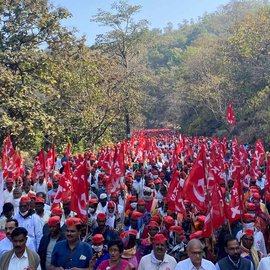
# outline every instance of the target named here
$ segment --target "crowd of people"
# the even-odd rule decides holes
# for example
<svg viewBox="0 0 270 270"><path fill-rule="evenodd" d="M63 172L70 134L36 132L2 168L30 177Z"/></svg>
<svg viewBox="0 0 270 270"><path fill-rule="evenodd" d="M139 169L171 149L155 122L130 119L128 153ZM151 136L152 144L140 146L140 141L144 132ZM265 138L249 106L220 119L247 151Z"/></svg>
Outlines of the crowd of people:
<svg viewBox="0 0 270 270"><path fill-rule="evenodd" d="M119 192L107 192L108 173L99 161L100 152L96 155L89 151L83 155L70 155L56 160L55 170L49 178L43 176L33 179L30 172L16 179L8 177L4 180L3 209L0 220L0 270L32 270L36 269L49 270L79 269L100 270L144 270L148 269L167 270L215 270L228 270L232 269L249 270L263 270L270 269L270 259L267 255L270 250L269 228L270 220L269 212L270 202L265 191L267 159L265 154L265 162L257 169L258 177L254 179L250 178L242 189L244 206L238 219L231 223L226 222L216 230L213 230L211 236L204 237L204 225L207 213L199 210L193 202L184 198L183 203L185 213L176 211L167 195L173 173L171 165L173 154L179 139L174 136L158 136L155 141L156 149L146 160L134 150L129 150L124 177L121 181ZM67 162L72 167L82 158L87 160L89 167L89 175L88 180L89 194L86 219L82 219L70 209L70 196L66 196L57 206L53 205L55 196L60 188L59 183ZM186 139L189 151L178 153L177 162L178 179L183 185L191 170L202 143L209 149L213 143L212 138L202 138L195 145L193 139ZM233 161L233 142L226 142L225 156L229 176L230 165ZM233 180L227 176L224 183L220 183L226 198L233 186ZM247 160L251 165L253 149L246 145Z"/></svg>

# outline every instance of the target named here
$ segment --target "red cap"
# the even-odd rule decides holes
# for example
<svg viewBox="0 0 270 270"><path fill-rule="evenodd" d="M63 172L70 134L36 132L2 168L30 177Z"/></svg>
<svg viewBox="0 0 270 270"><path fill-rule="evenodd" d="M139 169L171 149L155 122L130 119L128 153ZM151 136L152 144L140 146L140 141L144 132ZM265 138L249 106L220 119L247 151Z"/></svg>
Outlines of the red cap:
<svg viewBox="0 0 270 270"><path fill-rule="evenodd" d="M162 234L156 234L153 239L152 243L156 244L163 243L167 241L167 238Z"/></svg>
<svg viewBox="0 0 270 270"><path fill-rule="evenodd" d="M142 213L137 211L133 211L131 215L131 219L136 220L140 219L141 217L142 219L143 214Z"/></svg>
<svg viewBox="0 0 270 270"><path fill-rule="evenodd" d="M54 199L55 198L55 194L50 194L50 199Z"/></svg>
<svg viewBox="0 0 270 270"><path fill-rule="evenodd" d="M88 201L89 205L90 206L96 204L98 204L98 199L96 198L92 198Z"/></svg>
<svg viewBox="0 0 270 270"><path fill-rule="evenodd" d="M14 183L14 179L12 178L7 178L5 182L8 183Z"/></svg>
<svg viewBox="0 0 270 270"><path fill-rule="evenodd" d="M105 240L102 234L95 234L92 238L92 244L95 245L101 245Z"/></svg>
<svg viewBox="0 0 270 270"><path fill-rule="evenodd" d="M63 210L61 208L57 207L56 207L52 209L51 214L55 216L62 216L63 212Z"/></svg>
<svg viewBox="0 0 270 270"><path fill-rule="evenodd" d="M138 204L143 205L147 204L145 202L142 198L138 199L137 205Z"/></svg>
<svg viewBox="0 0 270 270"><path fill-rule="evenodd" d="M50 217L48 221L48 226L55 226L59 224L60 224L60 217L58 216L52 216L54 217Z"/></svg>
<svg viewBox="0 0 270 270"><path fill-rule="evenodd" d="M189 240L196 239L194 238L199 239L200 239L204 237L203 232L204 231L196 231L195 233L191 234L189 238L191 239Z"/></svg>
<svg viewBox="0 0 270 270"><path fill-rule="evenodd" d="M45 202L44 198L38 197L37 196L35 203L38 204L36 203L40 203L44 204Z"/></svg>
<svg viewBox="0 0 270 270"><path fill-rule="evenodd" d="M170 232L174 232L182 234L184 233L184 231L181 226L171 226L169 229Z"/></svg>
<svg viewBox="0 0 270 270"><path fill-rule="evenodd" d="M151 220L148 225L148 229L150 227L159 228L159 224L155 221Z"/></svg>
<svg viewBox="0 0 270 270"><path fill-rule="evenodd" d="M47 187L52 187L52 183L51 182L47 182Z"/></svg>
<svg viewBox="0 0 270 270"><path fill-rule="evenodd" d="M157 222L159 225L161 222L161 217L158 215L154 215L156 216L152 216L151 220Z"/></svg>
<svg viewBox="0 0 270 270"><path fill-rule="evenodd" d="M136 176L141 176L141 173L138 169L135 173Z"/></svg>
<svg viewBox="0 0 270 270"><path fill-rule="evenodd" d="M174 219L170 216L165 216L164 219L164 224L167 225L171 226L175 225L175 223Z"/></svg>
<svg viewBox="0 0 270 270"><path fill-rule="evenodd" d="M243 232L243 236L246 235L254 237L254 230L250 229L248 229Z"/></svg>
<svg viewBox="0 0 270 270"><path fill-rule="evenodd" d="M32 199L36 199L36 195L33 193L29 192L28 195L29 198Z"/></svg>
<svg viewBox="0 0 270 270"><path fill-rule="evenodd" d="M255 211L256 209L256 205L253 203L247 203L246 208L248 211Z"/></svg>
<svg viewBox="0 0 270 270"><path fill-rule="evenodd" d="M204 223L206 216L202 215L199 215L197 216L197 220L200 224L204 224Z"/></svg>
<svg viewBox="0 0 270 270"><path fill-rule="evenodd" d="M24 202L29 203L31 202L31 199L27 196L22 196L20 199L20 203L26 203Z"/></svg>
<svg viewBox="0 0 270 270"><path fill-rule="evenodd" d="M103 173L99 173L98 178L99 178L103 179L105 175Z"/></svg>
<svg viewBox="0 0 270 270"><path fill-rule="evenodd" d="M70 218L66 220L66 226L68 227L80 225L82 224L81 219L79 218L73 217L75 218Z"/></svg>
<svg viewBox="0 0 270 270"><path fill-rule="evenodd" d="M120 236L120 238L124 238L125 236L132 235L136 237L138 235L138 231L137 231L134 229L130 229L130 230L123 232Z"/></svg>
<svg viewBox="0 0 270 270"><path fill-rule="evenodd" d="M252 215L248 213L244 213L243 216L243 220L247 222L251 222L254 221L255 217Z"/></svg>
<svg viewBox="0 0 270 270"><path fill-rule="evenodd" d="M260 200L261 197L259 193L258 192L254 192L253 195L253 199L258 200Z"/></svg>
<svg viewBox="0 0 270 270"><path fill-rule="evenodd" d="M62 175L58 173L57 173L53 176L53 180L60 180L60 179ZM49 183L48 181L47 185Z"/></svg>
<svg viewBox="0 0 270 270"><path fill-rule="evenodd" d="M107 218L106 214L104 213L100 213L97 215L97 219L98 219L102 221L106 220Z"/></svg>
<svg viewBox="0 0 270 270"><path fill-rule="evenodd" d="M126 182L133 182L133 180L132 176L126 176L125 179Z"/></svg>
<svg viewBox="0 0 270 270"><path fill-rule="evenodd" d="M109 201L108 203L108 207L113 208L115 208L115 203L113 201Z"/></svg>

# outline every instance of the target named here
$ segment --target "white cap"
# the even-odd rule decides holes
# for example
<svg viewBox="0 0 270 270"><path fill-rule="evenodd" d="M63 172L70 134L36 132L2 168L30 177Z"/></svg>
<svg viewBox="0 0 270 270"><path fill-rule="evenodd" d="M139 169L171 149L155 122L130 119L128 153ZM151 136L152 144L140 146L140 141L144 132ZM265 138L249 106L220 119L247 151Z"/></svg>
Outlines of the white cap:
<svg viewBox="0 0 270 270"><path fill-rule="evenodd" d="M104 199L107 198L107 194L106 193L102 193L101 195L100 193L100 199Z"/></svg>

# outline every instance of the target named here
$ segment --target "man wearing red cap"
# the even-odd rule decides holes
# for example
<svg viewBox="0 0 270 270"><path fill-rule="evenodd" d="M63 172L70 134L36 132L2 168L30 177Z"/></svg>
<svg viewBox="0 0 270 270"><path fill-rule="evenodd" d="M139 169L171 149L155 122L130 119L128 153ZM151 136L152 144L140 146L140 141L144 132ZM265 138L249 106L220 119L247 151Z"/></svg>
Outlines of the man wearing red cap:
<svg viewBox="0 0 270 270"><path fill-rule="evenodd" d="M56 243L60 241L65 240L65 234L61 231L60 226L60 217L58 216L53 216L48 219L48 223L49 233L44 235L42 237L38 251L38 253L40 257L40 261L41 269L44 270L50 269L49 268L51 261L51 257L53 249Z"/></svg>
<svg viewBox="0 0 270 270"><path fill-rule="evenodd" d="M118 236L117 232L110 228L109 226L105 225L106 223L107 218L106 214L102 213L100 213L97 215L97 219L98 227L94 229L93 234L93 236L97 234L101 234L104 236L105 242L103 243L107 244L109 241L114 239L118 237Z"/></svg>
<svg viewBox="0 0 270 270"><path fill-rule="evenodd" d="M139 264L138 270L158 269L161 270L174 270L177 263L175 259L171 256L167 254L166 255L167 245L167 240L163 234L156 234L153 239L153 249L149 255L143 256Z"/></svg>
<svg viewBox="0 0 270 270"><path fill-rule="evenodd" d="M255 269L257 269L259 262L262 256L262 254L255 249L253 245L254 243L254 231L250 229L248 229L243 232L243 236L241 238L240 253L241 257L248 259L252 261L255 267Z"/></svg>
<svg viewBox="0 0 270 270"><path fill-rule="evenodd" d="M35 203L35 214L33 214L37 216L41 219L42 223L42 227L48 222L50 215L50 213L46 211L45 211L44 207L45 203L45 200L43 198L39 197L37 197Z"/></svg>
<svg viewBox="0 0 270 270"><path fill-rule="evenodd" d="M155 235L158 234L159 230L159 225L156 221L152 220L151 220L148 225L147 227L148 231L148 237L143 239L141 243L139 252L141 257L146 255L150 254L153 248L152 243L153 240Z"/></svg>
<svg viewBox="0 0 270 270"><path fill-rule="evenodd" d="M110 257L108 252L104 245L104 242L105 240L102 234L97 234L92 237L92 247L93 255L91 260L95 261L94 262L94 270L96 270L102 261L109 259L109 257Z"/></svg>
<svg viewBox="0 0 270 270"><path fill-rule="evenodd" d="M255 249L259 251L265 256L267 256L267 252L264 238L263 234L255 225L255 218L253 215L246 213L243 216L243 226L242 230L238 231L236 237L240 243L240 240L242 236L244 231L248 229L252 229L254 232L254 245Z"/></svg>
<svg viewBox="0 0 270 270"><path fill-rule="evenodd" d="M34 215L33 216L34 212L30 207L30 198L27 196L23 196L20 200L19 209L19 213L14 216L14 217L18 222L19 226L22 227L26 228L28 232L28 237L32 238L35 244L36 250L37 252L39 245L40 241L42 237L42 223L40 220L40 218Z"/></svg>
<svg viewBox="0 0 270 270"><path fill-rule="evenodd" d="M178 262L187 256L186 251L186 245L184 241L186 239L184 230L183 229L181 226L172 226L169 228L171 235L169 242L168 254L173 256L177 261Z"/></svg>
<svg viewBox="0 0 270 270"><path fill-rule="evenodd" d="M78 218L69 218L66 221L67 230L66 228L66 240L61 241L56 243L53 250L52 255L51 261L50 270L70 269L74 268L85 269L89 269L89 262L92 257L92 250L89 244L80 241L80 234L82 226L81 220Z"/></svg>
<svg viewBox="0 0 270 270"><path fill-rule="evenodd" d="M60 174L56 174L53 176L52 185L52 189L47 192L46 203L46 204L50 205L50 195L54 194L55 195L56 195L58 188L61 175Z"/></svg>

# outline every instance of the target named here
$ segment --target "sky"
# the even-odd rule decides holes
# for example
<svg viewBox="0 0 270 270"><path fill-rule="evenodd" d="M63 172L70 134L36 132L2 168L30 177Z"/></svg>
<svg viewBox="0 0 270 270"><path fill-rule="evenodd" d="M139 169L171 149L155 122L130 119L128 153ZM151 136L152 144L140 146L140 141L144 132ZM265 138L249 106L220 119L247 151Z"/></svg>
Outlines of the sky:
<svg viewBox="0 0 270 270"><path fill-rule="evenodd" d="M192 19L196 20L199 16L203 16L205 12L210 13L217 10L222 5L228 4L231 0L129 0L128 3L132 5L140 5L143 7L136 17L136 20L143 19L147 19L150 23L150 28L158 28L163 29L167 24L169 22L173 23L174 27L175 27L185 19L189 20ZM100 8L108 12L114 0L49 0L56 7L65 7L73 14L72 18L65 20L62 24L70 29L74 27L79 31L78 36L86 35L88 45L94 45L96 35L106 32L107 29L102 28L96 23L90 21L92 16L96 14L99 8Z"/></svg>

